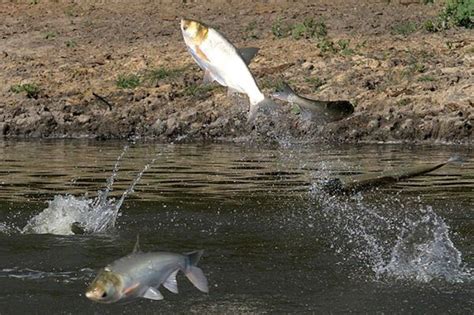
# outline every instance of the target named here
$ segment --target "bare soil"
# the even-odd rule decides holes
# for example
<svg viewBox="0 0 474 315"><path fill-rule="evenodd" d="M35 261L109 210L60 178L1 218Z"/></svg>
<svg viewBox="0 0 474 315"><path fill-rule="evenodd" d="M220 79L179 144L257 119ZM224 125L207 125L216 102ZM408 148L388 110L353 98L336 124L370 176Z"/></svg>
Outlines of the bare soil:
<svg viewBox="0 0 474 315"><path fill-rule="evenodd" d="M440 3L427 5L415 0L383 1L262 1L97 1L38 1L0 2L0 133L4 137L90 137L105 138L150 137L165 141L215 139L235 140L270 135L283 135L316 142L328 141L349 142L442 142L472 144L474 111L474 31L461 28L432 33L423 29L424 22L437 16L441 9ZM283 79L303 95L322 100L350 100L355 106L355 112L348 118L324 125L318 125L303 121L292 111L289 104L279 103L284 114L276 124L264 119L254 128L246 123L245 115L248 105L245 97L228 97L224 87L201 85L203 74L186 50L179 27L180 17L199 19L216 28L238 47L257 47L262 48L249 67L265 94L270 94ZM284 26L302 22L310 17L327 25L327 35L324 40L274 36L272 30L279 24ZM137 75L141 82L134 88L121 88L117 83L119 76ZM39 89L30 95L25 92L14 91L16 86L27 83L36 85ZM333 45L333 49L325 50L320 44Z"/></svg>

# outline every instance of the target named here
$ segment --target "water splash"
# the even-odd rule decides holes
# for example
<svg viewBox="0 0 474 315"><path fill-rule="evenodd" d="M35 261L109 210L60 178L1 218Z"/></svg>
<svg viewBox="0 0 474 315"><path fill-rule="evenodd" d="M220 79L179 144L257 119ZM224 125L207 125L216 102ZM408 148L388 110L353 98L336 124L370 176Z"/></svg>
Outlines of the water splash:
<svg viewBox="0 0 474 315"><path fill-rule="evenodd" d="M113 189L114 181L118 173L120 162L128 148L127 145L118 157L111 175L107 180L107 185L105 189L98 191L97 197L88 199L87 195L78 197L70 195L56 195L53 200L48 202L48 207L38 214L31 218L22 230L23 233L50 234L65 235L103 233L115 227L117 219L119 215L119 211L126 197L131 193L151 164L155 162L156 158L152 159L136 176L128 188L124 191L119 200L109 197L110 193Z"/></svg>
<svg viewBox="0 0 474 315"><path fill-rule="evenodd" d="M429 207L427 213L421 217L418 221L412 222L407 229L403 229L391 253L390 261L384 266L375 271L378 277L385 275L401 279L412 279L422 282L429 282L435 279L443 279L450 282L461 282L471 277L470 272L467 268L463 268L461 252L455 247L449 236L449 226Z"/></svg>
<svg viewBox="0 0 474 315"><path fill-rule="evenodd" d="M373 271L377 279L386 278L427 282L434 280L442 280L450 282L459 282L472 280L471 270L463 266L461 253L454 245L449 235L449 227L442 218L437 215L431 207L422 206L418 207L410 206L395 196L379 201L375 204L367 202L363 194L358 194L354 196L337 196L328 194L319 188L321 184L314 184L310 193L321 209L321 214L315 215L312 211L312 220L321 219L330 226L327 232L331 238L335 251L344 255L346 259L351 257L360 262L367 263L368 267Z"/></svg>

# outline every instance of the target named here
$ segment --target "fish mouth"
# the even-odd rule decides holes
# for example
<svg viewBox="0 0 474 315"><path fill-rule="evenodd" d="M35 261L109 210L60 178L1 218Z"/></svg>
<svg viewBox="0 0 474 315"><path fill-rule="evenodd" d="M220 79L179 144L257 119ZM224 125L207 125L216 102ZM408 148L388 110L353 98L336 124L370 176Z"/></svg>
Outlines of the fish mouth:
<svg viewBox="0 0 474 315"><path fill-rule="evenodd" d="M101 301L101 299L98 290L90 290L86 292L85 295L88 299L95 301Z"/></svg>

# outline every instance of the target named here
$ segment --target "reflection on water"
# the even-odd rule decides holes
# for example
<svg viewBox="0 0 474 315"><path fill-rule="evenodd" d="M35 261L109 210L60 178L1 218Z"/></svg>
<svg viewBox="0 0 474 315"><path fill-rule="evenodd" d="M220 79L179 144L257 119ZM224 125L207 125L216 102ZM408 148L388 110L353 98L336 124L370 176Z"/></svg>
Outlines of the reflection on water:
<svg viewBox="0 0 474 315"><path fill-rule="evenodd" d="M414 312L465 312L471 309L473 252L472 247L474 184L474 165L471 148L441 147L414 148L397 146L286 146L282 148L242 146L221 144L189 145L134 144L124 151L122 142L62 141L21 142L8 141L0 143L0 275L4 284L0 289L0 304L5 311L34 312L39 305L46 311L60 298L68 298L68 305L62 305L61 312L73 312L79 308L90 313L154 312L239 313L284 312L389 312L395 310ZM97 269L129 252L139 231L143 250L170 250L183 253L200 247L207 251L201 265L212 287L209 296L201 296L179 279L181 293L177 296L165 294L165 300L157 303L146 301L125 305L103 306L91 303L81 295ZM318 189L321 179L394 169L410 165L443 161L456 154L466 157L464 165L448 165L430 174L378 190L352 196L335 196ZM21 234L23 227L43 213L54 213L41 219L45 229L34 233L52 233L52 222L70 232L71 217L85 209L90 209L95 200L109 200L112 211L120 211L116 227L105 234L74 236ZM84 217L93 218L89 212Z"/></svg>
<svg viewBox="0 0 474 315"><path fill-rule="evenodd" d="M143 200L161 200L177 196L199 202L209 198L234 200L236 196L256 196L266 194L296 195L306 191L317 179L314 174L324 165L324 176L344 176L365 173L372 173L417 164L442 162L457 154L468 157L463 165L449 165L431 174L406 181L388 189L395 191L402 189L406 192L433 198L457 197L470 199L474 190L474 161L468 156L473 153L470 148L447 147L443 150L432 148L414 150L397 146L325 147L298 147L281 149L222 145L163 145L150 144L136 146L129 152L123 162L114 187L117 195L126 190L138 170L158 152L162 153L156 162L145 174L133 197ZM0 157L2 165L0 169L0 198L4 200L50 200L54 194L66 194L81 195L85 192L95 193L105 186L105 182L122 150L122 144L108 143L67 141L60 143L46 141L37 145L30 142L0 142Z"/></svg>

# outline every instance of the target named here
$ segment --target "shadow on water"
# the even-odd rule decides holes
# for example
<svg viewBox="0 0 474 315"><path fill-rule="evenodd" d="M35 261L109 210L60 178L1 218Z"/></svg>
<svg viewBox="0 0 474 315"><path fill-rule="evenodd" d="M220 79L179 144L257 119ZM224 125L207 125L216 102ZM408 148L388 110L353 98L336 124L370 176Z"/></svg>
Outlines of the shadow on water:
<svg viewBox="0 0 474 315"><path fill-rule="evenodd" d="M472 309L472 251L474 171L473 161L468 160L462 166L450 165L431 174L398 183L394 186L349 196L332 195L322 190L320 183L327 178L373 173L410 164L442 161L457 153L469 156L470 151L455 153L451 147L415 148L395 146L332 147L290 146L282 148L223 145L160 145L138 144L123 152L121 143L69 142L45 142L39 144L11 142L0 144L3 160L0 169L0 254L0 277L5 284L0 291L0 304L4 310L33 311L38 305L47 311L58 298L68 298L68 304L62 306L62 311L69 312L79 308L93 312L125 312L256 313L277 311L288 312L365 312L397 310L411 312L465 312ZM180 295L165 295L165 300L158 302L140 301L127 305L102 306L88 301L82 294L98 268L130 252L137 232L141 236L142 249L181 252L202 248L207 251L201 265L210 282L210 295L201 295L182 277L178 277ZM42 217L41 224L46 230L27 229L35 233L52 233L52 225L71 234L70 224L78 220L88 226L108 226L107 233L84 235L23 234L21 229L49 210L59 215ZM121 215L114 225L98 223L91 208L116 219L119 208ZM112 168L112 174L104 191L101 186ZM86 191L99 193L95 196L83 195ZM156 162L142 168L156 157ZM82 216L71 218L77 212Z"/></svg>

